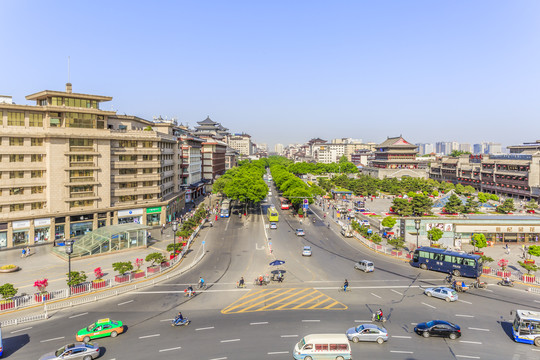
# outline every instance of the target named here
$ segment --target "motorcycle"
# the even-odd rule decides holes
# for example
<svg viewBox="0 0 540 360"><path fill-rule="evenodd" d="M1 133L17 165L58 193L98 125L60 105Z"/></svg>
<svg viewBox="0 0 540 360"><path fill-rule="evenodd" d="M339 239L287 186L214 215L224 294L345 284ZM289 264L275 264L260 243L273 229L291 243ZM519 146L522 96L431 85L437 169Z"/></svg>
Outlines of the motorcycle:
<svg viewBox="0 0 540 360"><path fill-rule="evenodd" d="M513 280L510 280L509 282L501 280L497 284L502 286L506 286L513 287L514 285Z"/></svg>
<svg viewBox="0 0 540 360"><path fill-rule="evenodd" d="M382 322L384 324L386 321L387 320L386 317L382 316L384 317L378 317L376 313L372 314L372 321Z"/></svg>
<svg viewBox="0 0 540 360"><path fill-rule="evenodd" d="M453 284L454 281L453 276L454 275L450 274L445 278L446 283L451 284Z"/></svg>
<svg viewBox="0 0 540 360"><path fill-rule="evenodd" d="M171 326L173 327L176 326L185 326L189 325L191 321L189 319L185 318L183 320L177 323L176 320L177 319L172 320Z"/></svg>

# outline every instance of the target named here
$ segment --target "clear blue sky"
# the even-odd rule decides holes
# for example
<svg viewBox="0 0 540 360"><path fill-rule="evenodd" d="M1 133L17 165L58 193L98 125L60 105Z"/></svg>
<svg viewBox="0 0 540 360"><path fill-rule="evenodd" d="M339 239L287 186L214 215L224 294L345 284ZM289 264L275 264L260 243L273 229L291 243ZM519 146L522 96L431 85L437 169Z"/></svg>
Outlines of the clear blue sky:
<svg viewBox="0 0 540 360"><path fill-rule="evenodd" d="M411 142L457 141L462 142L496 141L507 145L540 139L540 2L535 0L503 1L425 1L403 0L341 1L233 1L50 1L1 0L0 94L11 95L16 103L26 103L25 95L46 89L63 91L67 78L67 57L71 56L71 80L75 92L113 96L113 101L101 107L150 119L156 115L174 117L193 126L208 115L234 132L249 132L257 142L278 143L304 142L313 137L325 138L348 137L379 142L387 137L401 134Z"/></svg>

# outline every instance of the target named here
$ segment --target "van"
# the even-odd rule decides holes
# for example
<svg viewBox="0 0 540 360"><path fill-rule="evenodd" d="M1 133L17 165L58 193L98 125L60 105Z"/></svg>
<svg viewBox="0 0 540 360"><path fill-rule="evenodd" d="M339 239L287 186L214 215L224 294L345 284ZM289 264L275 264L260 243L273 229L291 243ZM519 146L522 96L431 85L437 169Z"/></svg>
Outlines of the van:
<svg viewBox="0 0 540 360"><path fill-rule="evenodd" d="M355 269L360 270L366 272L373 272L374 270L374 266L373 262L366 260L361 260L355 264Z"/></svg>
<svg viewBox="0 0 540 360"><path fill-rule="evenodd" d="M298 360L336 359L341 360L348 360L352 359L351 354L351 350L347 336L344 334L311 334L304 337L295 345L293 353L293 358Z"/></svg>
<svg viewBox="0 0 540 360"><path fill-rule="evenodd" d="M353 231L352 226L348 225L343 225L341 228L341 234L346 237L353 237Z"/></svg>

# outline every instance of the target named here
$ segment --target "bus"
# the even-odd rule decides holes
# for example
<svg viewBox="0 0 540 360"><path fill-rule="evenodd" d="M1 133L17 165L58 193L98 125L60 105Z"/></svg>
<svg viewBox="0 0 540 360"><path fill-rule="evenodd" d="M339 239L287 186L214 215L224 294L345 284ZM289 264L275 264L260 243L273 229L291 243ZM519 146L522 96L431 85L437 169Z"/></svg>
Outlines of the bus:
<svg viewBox="0 0 540 360"><path fill-rule="evenodd" d="M221 205L220 213L220 217L222 218L228 218L230 215L230 207L231 203L230 199L226 199L224 200L223 201Z"/></svg>
<svg viewBox="0 0 540 360"><path fill-rule="evenodd" d="M451 273L455 276L460 276L476 278L480 277L482 273L482 265L481 256L477 255L472 255L461 252L453 252L442 249L429 247L420 247L414 251L413 258L410 265L426 270L432 270L447 273Z"/></svg>
<svg viewBox="0 0 540 360"><path fill-rule="evenodd" d="M280 198L281 208L282 210L286 210L290 209L290 201L288 199L281 197Z"/></svg>
<svg viewBox="0 0 540 360"><path fill-rule="evenodd" d="M272 206L267 209L267 215L269 222L278 222L279 220L279 215L277 209L274 207Z"/></svg>
<svg viewBox="0 0 540 360"><path fill-rule="evenodd" d="M526 310L516 310L516 315L512 327L512 334L516 342L524 343L529 344L533 344L540 347L540 312L536 311Z"/></svg>

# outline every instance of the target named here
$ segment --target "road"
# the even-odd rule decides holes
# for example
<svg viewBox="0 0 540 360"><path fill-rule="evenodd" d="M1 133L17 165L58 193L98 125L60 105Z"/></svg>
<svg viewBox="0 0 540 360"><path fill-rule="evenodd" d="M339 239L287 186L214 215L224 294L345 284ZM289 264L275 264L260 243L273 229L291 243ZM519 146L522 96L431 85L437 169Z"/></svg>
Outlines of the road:
<svg viewBox="0 0 540 360"><path fill-rule="evenodd" d="M382 308L388 318L386 325L390 335L389 341L382 345L367 343L352 344L354 359L362 356L385 359L538 359L540 353L537 347L514 343L509 335L511 320L510 311L518 308L540 310L540 297L516 289L493 286L459 295L460 301L449 303L423 295L423 288L443 284L444 274L421 271L403 262L370 252L355 240L342 238L337 228L328 229L315 209L315 223L310 219L300 224L299 219L282 212L277 230L268 230L266 218L259 213L240 218L233 212L232 218L219 220L205 238L207 255L192 271L157 286L116 298L58 312L49 320L3 329L4 347L9 359L33 359L74 340L75 332L99 318L107 317L124 321L128 330L117 337L96 340L104 349L103 359L136 359L157 356L161 359L291 359L293 346L304 334L341 332L368 320L376 309ZM413 333L414 324L433 319L449 320L461 325L463 336L456 340L432 338L425 339ZM284 260L285 282L259 287L252 284L254 277L274 270L267 264L274 259ZM183 291L188 284L195 284L202 275L210 286L192 299L185 298ZM364 274L352 268L355 262L364 258L372 260L377 268L374 273ZM179 310L193 321L189 326L171 328L170 321ZM263 215L269 203L278 204L275 187L262 207ZM301 257L303 245L312 245L312 257ZM352 290L346 293L338 290L346 277ZM236 283L243 275L248 285L246 289L236 289ZM301 226L307 235L298 238L293 231ZM267 252L268 241L272 244L273 254Z"/></svg>

